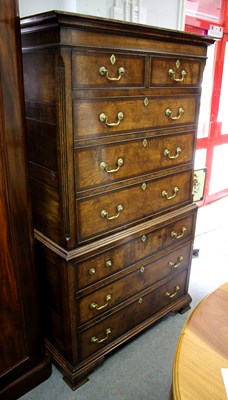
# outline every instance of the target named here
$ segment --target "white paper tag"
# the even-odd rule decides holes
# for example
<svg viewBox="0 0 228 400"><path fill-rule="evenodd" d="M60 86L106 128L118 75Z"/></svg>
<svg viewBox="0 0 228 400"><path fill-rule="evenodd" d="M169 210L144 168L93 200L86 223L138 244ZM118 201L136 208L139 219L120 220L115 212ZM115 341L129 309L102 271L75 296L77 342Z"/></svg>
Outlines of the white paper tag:
<svg viewBox="0 0 228 400"><path fill-rule="evenodd" d="M224 385L226 390L226 394L228 398L228 368L221 368L222 378L223 376Z"/></svg>

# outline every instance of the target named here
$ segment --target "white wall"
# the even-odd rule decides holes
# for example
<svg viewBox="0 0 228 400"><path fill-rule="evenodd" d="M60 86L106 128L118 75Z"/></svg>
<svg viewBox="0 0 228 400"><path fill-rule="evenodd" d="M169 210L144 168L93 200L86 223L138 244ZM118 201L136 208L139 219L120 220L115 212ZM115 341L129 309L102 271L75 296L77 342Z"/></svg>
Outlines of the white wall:
<svg viewBox="0 0 228 400"><path fill-rule="evenodd" d="M51 10L58 10L74 12L102 17L113 18L113 5L117 6L123 13L122 17L116 18L123 20L132 20L130 11L132 2L136 5L140 4L141 8L145 10L145 14L141 13L141 20L133 22L141 22L150 25L163 27L173 29L184 29L185 4L186 0L41 0L34 1L30 0L19 0L20 11L20 15L24 16ZM126 17L126 1L130 3L128 8L129 12Z"/></svg>
<svg viewBox="0 0 228 400"><path fill-rule="evenodd" d="M185 0L140 0L140 2L137 0L129 0L129 4L133 2L136 5L140 4L143 9L146 9L145 19L142 20L142 22L150 25L163 27L173 29L184 29L185 13ZM77 0L77 13L88 14L104 17L113 18L113 5L116 5L123 10L123 18L118 18L125 20L131 20L130 17L126 18L125 11L125 0ZM131 13L131 4L129 7L130 12L128 13L128 17Z"/></svg>
<svg viewBox="0 0 228 400"><path fill-rule="evenodd" d="M147 23L151 25L169 28L172 29L184 29L184 19L185 3L184 1L176 0L142 0L143 7L147 8Z"/></svg>
<svg viewBox="0 0 228 400"><path fill-rule="evenodd" d="M110 18L111 17L110 13L110 9L113 5L113 0L77 0L77 4L76 7L77 13L82 14L94 15L97 16L102 17L106 17Z"/></svg>
<svg viewBox="0 0 228 400"><path fill-rule="evenodd" d="M37 1L31 0L19 0L19 7L20 15L21 17L30 15L35 14L46 11L57 10L65 11L76 12L76 0L35 0Z"/></svg>

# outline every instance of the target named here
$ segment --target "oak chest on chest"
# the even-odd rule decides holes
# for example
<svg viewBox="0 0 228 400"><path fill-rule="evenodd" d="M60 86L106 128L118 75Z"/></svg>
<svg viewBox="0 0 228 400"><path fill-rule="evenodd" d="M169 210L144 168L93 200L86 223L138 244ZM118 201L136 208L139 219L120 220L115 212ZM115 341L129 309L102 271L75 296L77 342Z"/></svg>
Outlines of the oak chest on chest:
<svg viewBox="0 0 228 400"><path fill-rule="evenodd" d="M120 22L59 12L51 12L22 19L23 62L28 141L30 180L37 253L36 259L43 302L43 316L47 350L64 372L65 378L73 389L85 381L88 373L104 359L105 354L152 324L170 311L185 311L191 301L188 288L197 207L192 203L193 165L202 76L206 60L207 46L213 41L198 36Z"/></svg>

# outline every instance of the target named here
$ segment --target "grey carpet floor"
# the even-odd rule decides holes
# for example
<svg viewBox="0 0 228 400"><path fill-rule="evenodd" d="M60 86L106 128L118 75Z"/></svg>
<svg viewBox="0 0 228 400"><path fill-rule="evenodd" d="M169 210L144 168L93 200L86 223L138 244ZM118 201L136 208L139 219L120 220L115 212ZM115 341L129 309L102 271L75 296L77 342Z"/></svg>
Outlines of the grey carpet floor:
<svg viewBox="0 0 228 400"><path fill-rule="evenodd" d="M193 299L190 311L182 315L178 314L169 314L158 323L110 354L102 365L89 375L89 381L74 392L68 386L63 380L60 372L54 365L51 377L40 385L20 398L24 400L168 400L171 385L173 360L177 341L186 319L197 304L209 293L228 280L228 197L208 206L199 209L196 229L195 248L199 248L199 255L193 258L189 292Z"/></svg>

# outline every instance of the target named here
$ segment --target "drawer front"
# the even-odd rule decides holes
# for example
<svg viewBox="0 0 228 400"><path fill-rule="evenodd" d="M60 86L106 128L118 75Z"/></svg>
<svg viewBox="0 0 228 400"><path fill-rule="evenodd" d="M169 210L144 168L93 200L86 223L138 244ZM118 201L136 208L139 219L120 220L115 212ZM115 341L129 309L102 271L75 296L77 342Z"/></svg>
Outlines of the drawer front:
<svg viewBox="0 0 228 400"><path fill-rule="evenodd" d="M145 232L144 230L141 235L126 243L111 249L78 264L76 264L77 284L77 288L80 290L116 273L142 260L151 256L157 252L170 246L176 245L180 244L182 240L193 237L194 233L196 214L196 210L191 214L171 223L169 221L160 228L155 230Z"/></svg>
<svg viewBox="0 0 228 400"><path fill-rule="evenodd" d="M187 85L195 86L200 85L201 81L201 69L205 65L200 61L184 59L170 58L152 58L151 65L151 73L150 86L162 85L183 86L189 86Z"/></svg>
<svg viewBox="0 0 228 400"><path fill-rule="evenodd" d="M164 256L149 263L143 262L132 272L102 288L78 300L79 308L79 324L83 324L87 321L100 315L111 308L116 306L120 303L169 275L171 275L177 271L189 266L192 249L192 242L191 242L170 252Z"/></svg>
<svg viewBox="0 0 228 400"><path fill-rule="evenodd" d="M106 194L83 200L79 200L77 204L79 239L82 241L104 233L110 232L115 229L125 226L163 211L167 211L176 206L192 202L192 170L161 178L139 183L114 192L110 192Z"/></svg>
<svg viewBox="0 0 228 400"><path fill-rule="evenodd" d="M138 298L129 305L122 309L118 312L96 324L84 332L79 334L79 340L80 358L81 360L94 353L102 348L150 317L157 312L167 306L174 303L175 301L186 293L187 276L188 270L185 270L180 273L173 276L172 280L147 294L139 294Z"/></svg>
<svg viewBox="0 0 228 400"><path fill-rule="evenodd" d="M85 52L78 52L74 51L72 56L73 74L73 87L77 88L80 87L86 88L105 87L113 88L118 87L144 87L145 85L144 81L145 71L145 57L136 55L111 53L100 53L91 51Z"/></svg>
<svg viewBox="0 0 228 400"><path fill-rule="evenodd" d="M146 174L168 168L192 162L193 157L194 139L194 132L178 135L152 138L148 137L130 141L106 145L102 145L90 148L75 150L75 169L76 191L80 191L85 190L106 184Z"/></svg>
<svg viewBox="0 0 228 400"><path fill-rule="evenodd" d="M108 136L117 133L132 131L152 129L158 127L167 127L171 126L196 123L197 109L197 96L191 96L187 95L185 96L168 97L163 98L157 97L149 97L121 99L110 98L107 100L78 100L74 102L74 135L76 139L78 138L100 136Z"/></svg>

